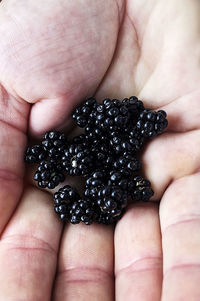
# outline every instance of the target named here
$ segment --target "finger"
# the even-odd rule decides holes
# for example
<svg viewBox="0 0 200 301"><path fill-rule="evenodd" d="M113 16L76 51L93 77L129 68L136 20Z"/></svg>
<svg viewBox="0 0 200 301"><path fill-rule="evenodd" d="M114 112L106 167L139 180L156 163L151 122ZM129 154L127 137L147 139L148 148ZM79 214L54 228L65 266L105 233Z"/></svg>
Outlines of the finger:
<svg viewBox="0 0 200 301"><path fill-rule="evenodd" d="M20 2L4 1L0 13L0 35L4 37L0 47L0 61L4 67L6 61L6 68L3 69L0 63L0 77L3 82L8 82L20 97L32 103L36 103L33 107L30 116L30 129L33 135L38 135L50 128L61 126L63 121L68 119L70 112L71 104L76 104L88 96L92 96L100 83L112 59L117 39L119 24L119 16L122 4L117 5L116 1L92 2L88 0L82 1L55 1L49 0L44 2L42 6L37 2L29 0L25 0Z"/></svg>
<svg viewBox="0 0 200 301"><path fill-rule="evenodd" d="M151 142L147 147L142 158L143 166L146 176L151 182L156 195L153 196L153 200L160 199L169 184L174 180L196 172L199 169L200 165L199 155L198 151L200 143L200 130L196 130L186 133L166 133Z"/></svg>
<svg viewBox="0 0 200 301"><path fill-rule="evenodd" d="M160 211L162 236L164 271L163 289L162 296L162 301L189 300L191 301L200 300L200 289L199 285L200 281L200 238L199 234L200 228L200 196L199 191L200 173L197 173L178 180L172 183L165 193L161 202Z"/></svg>
<svg viewBox="0 0 200 301"><path fill-rule="evenodd" d="M57 277L55 287L54 301L71 301L75 300L102 301L102 300L109 301L114 300L113 262L113 231L111 227L94 224L90 226L80 225L68 225L65 230L62 240Z"/></svg>
<svg viewBox="0 0 200 301"><path fill-rule="evenodd" d="M167 112L168 116L167 118L169 123L168 126L167 130L169 130L175 132L184 132L193 130L198 129L200 128L199 108L200 90L195 91L187 94L173 101L168 105L167 105L161 108ZM191 115L187 113L190 112L190 111L192 107L192 117L191 119Z"/></svg>
<svg viewBox="0 0 200 301"><path fill-rule="evenodd" d="M25 190L19 206L6 228L0 240L0 300L25 300L30 301L34 300L43 301L47 301L51 299L51 291L56 269L57 253L61 232L61 223L55 217L52 207L52 199L47 192L42 192L31 187Z"/></svg>
<svg viewBox="0 0 200 301"><path fill-rule="evenodd" d="M26 118L27 118L29 109L26 104L16 99L7 93L5 89L0 85L0 146L1 144L0 153L0 233L1 233L13 212L16 206L22 192L22 184L24 172L24 151L26 143L26 137L25 133L26 129Z"/></svg>
<svg viewBox="0 0 200 301"><path fill-rule="evenodd" d="M158 209L158 205L153 203L136 203L127 212L121 221L118 222L115 233L115 263L116 285L116 300L119 301L125 300L130 301L132 300L139 301L143 300L148 301L153 301L160 300L162 280L162 253Z"/></svg>

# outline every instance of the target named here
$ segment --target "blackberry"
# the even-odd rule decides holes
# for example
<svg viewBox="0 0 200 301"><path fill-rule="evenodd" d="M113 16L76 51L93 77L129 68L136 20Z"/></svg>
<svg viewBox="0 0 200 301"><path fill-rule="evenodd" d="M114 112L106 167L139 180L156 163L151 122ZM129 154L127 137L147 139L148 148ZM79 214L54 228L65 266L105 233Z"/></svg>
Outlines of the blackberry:
<svg viewBox="0 0 200 301"><path fill-rule="evenodd" d="M97 223L102 224L109 225L114 224L121 219L122 215L123 215L124 211L120 211L122 212L118 215L115 215L115 216L109 213L111 212L104 213L100 210L97 210L97 215L95 220Z"/></svg>
<svg viewBox="0 0 200 301"><path fill-rule="evenodd" d="M94 170L101 170L104 172L111 169L113 164L114 158L112 152L110 148L109 141L110 140L105 137L101 137L104 139L97 139L92 142L94 143L91 143L91 153L94 159Z"/></svg>
<svg viewBox="0 0 200 301"><path fill-rule="evenodd" d="M90 141L101 139L102 140L104 136L105 138L105 134L103 130L104 129L100 129L95 126L94 122L90 120L85 128L85 132L87 136Z"/></svg>
<svg viewBox="0 0 200 301"><path fill-rule="evenodd" d="M37 182L39 187L55 188L58 184L64 180L64 172L72 176L82 176L87 177L83 197L76 190L67 185L54 194L54 209L61 219L76 224L82 222L88 225L95 221L99 223L108 224L116 223L121 217L126 208L129 196L135 201L148 201L154 194L150 182L140 176L134 174L141 169L141 163L136 157L136 153L139 152L148 138L153 138L162 132L167 126L166 112L160 110L156 112L145 108L142 102L135 95L125 99L121 102L117 99L104 99L102 103L97 103L93 97L89 98L75 110L72 117L76 122L79 127L84 128L84 134L74 137L69 143L64 135L57 131L49 131L44 136L41 145L36 145L27 149L25 156L25 161L32 163L40 163L34 177Z"/></svg>
<svg viewBox="0 0 200 301"><path fill-rule="evenodd" d="M130 116L131 122L135 124L138 118L140 113L144 110L144 106L142 101L138 100L139 99L135 96L130 96L132 97L123 99L122 104L128 109Z"/></svg>
<svg viewBox="0 0 200 301"><path fill-rule="evenodd" d="M95 109L97 105L96 100L93 98L89 98L81 105L77 108L75 110L72 116L72 117L76 122L79 127L84 128L87 124L91 116L89 115L92 113L93 109Z"/></svg>
<svg viewBox="0 0 200 301"><path fill-rule="evenodd" d="M87 199L79 199L78 201L74 201L70 207L69 210L69 221L73 224L77 224L81 222L86 223L84 224L89 225L91 224L95 221L96 215L94 204L91 200Z"/></svg>
<svg viewBox="0 0 200 301"><path fill-rule="evenodd" d="M125 153L134 153L140 151L144 143L144 137L142 137L137 128L129 126L126 130L122 131L114 131L110 133L110 148L114 154L121 155Z"/></svg>
<svg viewBox="0 0 200 301"><path fill-rule="evenodd" d="M116 160L114 161L113 166L115 170L120 170L121 173L126 176L126 175L130 175L130 177L133 173L133 172L137 171L141 169L141 165L140 161L135 158L132 156L128 154L123 155L125 156L121 156Z"/></svg>
<svg viewBox="0 0 200 301"><path fill-rule="evenodd" d="M105 99L103 102L104 107L105 105L104 118L102 116L103 124L100 119L99 126L99 127L103 127L104 129L109 131L112 130L122 129L126 128L129 121L130 115L128 110L124 107L122 103L118 102L120 101L116 99L111 100L109 99Z"/></svg>
<svg viewBox="0 0 200 301"><path fill-rule="evenodd" d="M76 189L73 189L71 186L67 185L57 191L54 195L54 209L56 213L57 213L61 220L68 221L73 224L77 224L81 222L85 223L87 225L91 224L94 220L95 220L96 216L94 205L90 200L86 198L82 199Z"/></svg>
<svg viewBox="0 0 200 301"><path fill-rule="evenodd" d="M128 199L128 195L126 191L123 191L120 187L113 185L106 185L101 187L98 191L98 195L97 204L100 208L103 213L109 212L110 215L114 217L120 215L123 208L124 209L127 205Z"/></svg>
<svg viewBox="0 0 200 301"><path fill-rule="evenodd" d="M139 131L136 126L129 126L125 131L126 134L125 135L128 142L131 145L133 152L137 152L141 150L141 149L144 144L145 140L143 136L142 137Z"/></svg>
<svg viewBox="0 0 200 301"><path fill-rule="evenodd" d="M60 183L64 181L65 177L61 170L61 168L58 164L57 166L56 161L48 159L50 160L42 160L39 165L34 175L34 180L38 182L38 186L42 188L46 188L53 189Z"/></svg>
<svg viewBox="0 0 200 301"><path fill-rule="evenodd" d="M96 200L98 196L98 192L100 188L104 185L105 181L105 176L104 172L100 171L96 171L91 174L91 177L87 178L85 185L85 188L84 193L85 197L95 200Z"/></svg>
<svg viewBox="0 0 200 301"><path fill-rule="evenodd" d="M70 211L72 204L80 199L80 196L76 189L75 189L68 185L67 185L57 190L59 191L54 194L54 209L55 211L59 216L61 220L69 221L70 217L69 211Z"/></svg>
<svg viewBox="0 0 200 301"><path fill-rule="evenodd" d="M137 127L139 130L142 136L149 138L152 138L164 131L168 124L168 122L166 118L167 115L165 111L161 110L160 110L156 112L149 109L146 109L140 114L139 119L137 122Z"/></svg>
<svg viewBox="0 0 200 301"><path fill-rule="evenodd" d="M45 134L42 141L42 143L43 149L47 152L49 157L52 158L58 158L62 156L62 152L64 148L65 148L67 144L67 139L66 141L65 135L57 131L50 131L46 133Z"/></svg>
<svg viewBox="0 0 200 301"><path fill-rule="evenodd" d="M61 163L63 168L69 175L74 176L84 176L88 175L91 171L93 167L93 158L90 152L90 150L87 144L83 143L82 144L78 144L72 143L68 148L64 150L63 155L61 159Z"/></svg>
<svg viewBox="0 0 200 301"><path fill-rule="evenodd" d="M42 160L46 158L48 154L47 153L43 148L41 145L35 145L31 147L28 147L25 154L25 158L24 159L26 163L38 163Z"/></svg>
<svg viewBox="0 0 200 301"><path fill-rule="evenodd" d="M113 222L121 216L124 209L127 205L128 197L127 191L124 189L127 189L127 184L119 186L116 182L121 179L121 174L120 176L112 172L110 177L113 181L108 182L108 176L101 171L97 171L93 173L91 177L86 180L85 191L85 196L89 198L94 202L96 209L97 214L96 221L109 224ZM125 183L120 183L123 184Z"/></svg>
<svg viewBox="0 0 200 301"><path fill-rule="evenodd" d="M128 193L134 201L142 201L147 202L154 194L153 190L152 190L150 181L149 181L145 179L140 176L137 176L132 179L132 180L128 182Z"/></svg>

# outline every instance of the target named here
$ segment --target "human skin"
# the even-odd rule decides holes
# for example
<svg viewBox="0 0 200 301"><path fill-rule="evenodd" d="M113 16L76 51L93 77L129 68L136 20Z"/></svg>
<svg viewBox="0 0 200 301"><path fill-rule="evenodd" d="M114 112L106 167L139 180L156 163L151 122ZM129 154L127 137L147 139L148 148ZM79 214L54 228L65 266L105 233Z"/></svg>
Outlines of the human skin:
<svg viewBox="0 0 200 301"><path fill-rule="evenodd" d="M200 21L199 16L200 2L196 0L136 0L94 0L47 0L43 1L19 0L3 0L0 5L0 168L0 301L47 301L74 300L109 301L113 300L156 301L200 300L200 196L199 192L200 174L200 65ZM40 138L45 131L53 128L71 131L70 115L72 111L83 99L94 94L99 101L106 97L123 99L132 95L138 96L148 108L167 110L169 125L166 132L148 144L142 155L143 166L146 178L151 181L155 194L151 202L132 204L116 227L93 224L89 226L81 225L63 225L52 210L52 192L40 190L26 177L23 159L28 137Z"/></svg>

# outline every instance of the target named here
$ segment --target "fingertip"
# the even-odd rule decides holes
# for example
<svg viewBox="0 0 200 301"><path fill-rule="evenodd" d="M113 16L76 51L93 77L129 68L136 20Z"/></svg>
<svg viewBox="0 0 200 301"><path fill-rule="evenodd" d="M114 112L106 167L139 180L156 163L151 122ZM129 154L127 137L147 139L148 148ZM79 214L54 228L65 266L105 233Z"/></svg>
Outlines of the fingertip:
<svg viewBox="0 0 200 301"><path fill-rule="evenodd" d="M32 137L38 138L42 136L45 132L51 129L57 129L65 127L69 128L72 123L71 113L72 113L76 101L72 101L63 97L61 98L49 99L45 99L41 100L33 105L30 113L29 124L29 132Z"/></svg>

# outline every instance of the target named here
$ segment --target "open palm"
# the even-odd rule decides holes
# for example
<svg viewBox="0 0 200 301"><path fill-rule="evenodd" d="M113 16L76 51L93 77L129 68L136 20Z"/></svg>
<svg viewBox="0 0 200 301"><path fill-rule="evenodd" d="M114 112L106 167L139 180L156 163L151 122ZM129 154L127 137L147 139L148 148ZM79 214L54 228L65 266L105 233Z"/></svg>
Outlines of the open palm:
<svg viewBox="0 0 200 301"><path fill-rule="evenodd" d="M113 0L98 1L80 0L50 0L42 2L27 0L3 0L0 5L0 121L1 125L0 140L0 229L1 233L0 248L0 301L12 300L41 301L52 300L154 300L186 300L195 301L200 299L200 238L199 234L200 218L199 170L200 166L200 109L199 105L200 93L200 70L199 66L200 52L200 40L199 36L200 22L198 15L200 3L194 0L168 0L137 0L133 1ZM167 110L169 126L167 131L149 144L143 154L143 164L147 178L151 181L155 191L154 202L133 204L115 228L94 224L90 226L80 225L62 225L52 210L52 195L48 192L39 190L23 178L24 174L23 156L27 141L27 132L36 137L52 128L62 129L69 126L72 109L86 97L94 94L98 100L108 97L121 99L133 95L138 96L148 107Z"/></svg>

